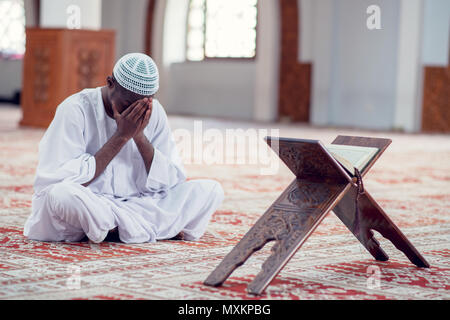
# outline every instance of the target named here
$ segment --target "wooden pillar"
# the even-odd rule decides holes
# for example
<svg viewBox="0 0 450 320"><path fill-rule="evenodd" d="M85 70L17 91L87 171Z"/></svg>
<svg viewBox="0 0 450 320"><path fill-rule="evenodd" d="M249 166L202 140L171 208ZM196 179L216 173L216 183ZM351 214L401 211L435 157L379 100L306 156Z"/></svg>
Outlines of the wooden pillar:
<svg viewBox="0 0 450 320"><path fill-rule="evenodd" d="M299 36L299 17L298 0L280 0L281 26L281 44L280 67L279 102L279 118L286 118L293 121L309 122L311 98L311 83L312 65L309 63L301 63L298 61Z"/></svg>
<svg viewBox="0 0 450 320"><path fill-rule="evenodd" d="M146 18L145 40L145 53L150 56L152 55L152 37L154 20L156 0L148 0L148 4Z"/></svg>
<svg viewBox="0 0 450 320"><path fill-rule="evenodd" d="M445 67L437 66L424 66L424 76L422 114L422 131L427 132L444 132L449 133L450 131L450 64Z"/></svg>

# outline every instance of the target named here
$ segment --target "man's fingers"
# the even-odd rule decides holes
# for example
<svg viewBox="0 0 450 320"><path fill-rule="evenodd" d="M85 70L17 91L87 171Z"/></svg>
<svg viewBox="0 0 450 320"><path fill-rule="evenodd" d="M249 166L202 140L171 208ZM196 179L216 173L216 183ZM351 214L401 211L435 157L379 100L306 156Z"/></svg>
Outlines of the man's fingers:
<svg viewBox="0 0 450 320"><path fill-rule="evenodd" d="M151 110L147 108L141 117L142 124L145 128L148 125L151 114Z"/></svg>
<svg viewBox="0 0 450 320"><path fill-rule="evenodd" d="M140 119L139 121L140 121L139 129L142 130L144 130L148 124L151 113L149 109L147 109L144 114Z"/></svg>
<svg viewBox="0 0 450 320"><path fill-rule="evenodd" d="M150 111L150 115L151 115L153 108L153 98L150 98L148 104L148 110Z"/></svg>
<svg viewBox="0 0 450 320"><path fill-rule="evenodd" d="M135 115L134 118L136 122L139 119L143 118L144 113L145 113L148 108L146 104L144 104Z"/></svg>
<svg viewBox="0 0 450 320"><path fill-rule="evenodd" d="M138 123L138 127L137 132L142 132L145 128L147 126L145 116L145 112L144 115L137 119L136 122Z"/></svg>
<svg viewBox="0 0 450 320"><path fill-rule="evenodd" d="M148 99L146 98L144 99L143 99L141 103L142 103L141 106L137 107L137 109L133 116L134 120L136 121L142 117L145 113L145 112L148 108Z"/></svg>
<svg viewBox="0 0 450 320"><path fill-rule="evenodd" d="M138 101L133 102L128 108L123 111L122 116L126 116L132 112L136 107L140 101L141 100L136 100Z"/></svg>
<svg viewBox="0 0 450 320"><path fill-rule="evenodd" d="M145 106L145 103L141 100L139 100L137 104L135 106L130 112L128 115L128 116L130 119L137 120L138 117L135 116L140 113L141 109Z"/></svg>
<svg viewBox="0 0 450 320"><path fill-rule="evenodd" d="M142 117L143 121L147 123L148 124L149 119L152 113L152 105L151 98L150 98L147 103Z"/></svg>
<svg viewBox="0 0 450 320"><path fill-rule="evenodd" d="M148 110L147 108L144 118L144 122L147 123L149 121L151 113L151 108L149 108Z"/></svg>

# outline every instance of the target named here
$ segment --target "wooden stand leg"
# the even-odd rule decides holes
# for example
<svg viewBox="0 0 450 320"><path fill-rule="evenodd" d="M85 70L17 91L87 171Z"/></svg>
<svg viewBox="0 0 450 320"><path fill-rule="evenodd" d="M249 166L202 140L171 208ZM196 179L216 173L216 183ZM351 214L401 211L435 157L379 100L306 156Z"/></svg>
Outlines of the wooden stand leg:
<svg viewBox="0 0 450 320"><path fill-rule="evenodd" d="M388 255L382 250L378 242L375 238L372 230L376 230L385 238L391 241L396 248L404 253L412 263L419 267L429 267L429 264L399 229L370 195L367 191L358 201L360 214L360 229L356 231L354 226L355 214L355 201L356 191L353 187L344 197L333 210L333 211L346 226L372 255L376 260L385 261L389 259Z"/></svg>
<svg viewBox="0 0 450 320"><path fill-rule="evenodd" d="M369 230L365 230L364 227L366 225L366 221L360 217L360 230L354 230L355 212L355 199L357 191L356 188L352 188L336 206L333 211L337 216L346 226L354 235L369 252L376 260L381 261L387 261L389 257L380 246L378 241L373 237L373 232ZM362 211L360 211L360 212L362 216Z"/></svg>
<svg viewBox="0 0 450 320"><path fill-rule="evenodd" d="M204 282L205 285L214 286L220 286L229 276L233 271L244 263L254 252L259 250L268 242L275 239L269 235L264 236L261 231L264 224L260 219L247 233L225 258L221 262L216 268L208 277Z"/></svg>
<svg viewBox="0 0 450 320"><path fill-rule="evenodd" d="M299 226L296 228L290 228L289 232L283 234L275 243L271 250L271 254L262 265L262 269L254 279L248 286L248 292L257 295L261 294L279 272L301 246L308 237L309 235L323 219L328 211L324 210L308 210L303 212L291 213L285 211L281 211L278 213L283 220L289 219L297 221L288 221L286 225L290 226L293 224Z"/></svg>
<svg viewBox="0 0 450 320"><path fill-rule="evenodd" d="M219 265L208 277L203 283L207 285L220 286L236 268L244 263L250 256L254 252L261 249L265 244L271 241L278 242L273 246L271 256L265 261L260 272L247 288L251 294L261 294L271 281L299 248L331 209L346 190L346 183L326 182L312 182L304 181L294 181L281 196L256 223L236 246L222 261Z"/></svg>

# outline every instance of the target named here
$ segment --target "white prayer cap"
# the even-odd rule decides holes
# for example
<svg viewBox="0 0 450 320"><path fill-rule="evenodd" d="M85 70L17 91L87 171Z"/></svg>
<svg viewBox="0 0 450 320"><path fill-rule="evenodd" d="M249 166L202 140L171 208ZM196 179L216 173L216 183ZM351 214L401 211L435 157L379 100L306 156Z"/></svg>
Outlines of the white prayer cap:
<svg viewBox="0 0 450 320"><path fill-rule="evenodd" d="M129 53L120 58L115 65L113 70L113 74L118 83L124 88L132 92L142 95L149 96L155 94L159 88L159 75L157 67L153 60L147 55L140 53Z"/></svg>

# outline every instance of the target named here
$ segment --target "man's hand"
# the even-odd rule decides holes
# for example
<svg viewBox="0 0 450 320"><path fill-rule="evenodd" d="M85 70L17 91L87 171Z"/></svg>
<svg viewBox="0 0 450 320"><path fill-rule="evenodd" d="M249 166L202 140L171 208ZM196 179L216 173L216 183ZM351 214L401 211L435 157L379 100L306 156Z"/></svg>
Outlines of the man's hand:
<svg viewBox="0 0 450 320"><path fill-rule="evenodd" d="M153 103L153 99L149 98L147 102L147 106L145 112L140 119L141 121L138 129L136 133L133 138L134 138L135 142L141 141L144 137L145 139L144 133L144 129L148 126L149 122L152 112Z"/></svg>
<svg viewBox="0 0 450 320"><path fill-rule="evenodd" d="M148 99L144 98L143 100L139 100L135 102L131 105L124 111L120 114L114 104L112 104L113 116L116 121L117 125L117 134L124 139L129 140L135 136L139 132L144 129L141 128L146 117L149 119L150 115L148 111Z"/></svg>
<svg viewBox="0 0 450 320"><path fill-rule="evenodd" d="M103 146L95 155L96 170L94 176L90 181L83 184L82 185L86 187L91 183L104 171L107 166L123 147L131 138L134 138L140 152L144 160L147 172L149 172L154 153L153 147L147 140L143 134L143 130L149 121L151 112L151 100L145 98L135 102L130 106L121 114L119 114L114 104L112 105L113 115L117 125L117 131ZM136 136L143 136L142 140L136 140Z"/></svg>
<svg viewBox="0 0 450 320"><path fill-rule="evenodd" d="M152 97L148 101L148 108L145 112L141 118L141 122L136 134L133 138L136 145L141 155L144 162L147 173L149 173L150 169L153 159L155 151L153 145L149 141L144 134L144 130L148 124L152 113Z"/></svg>

